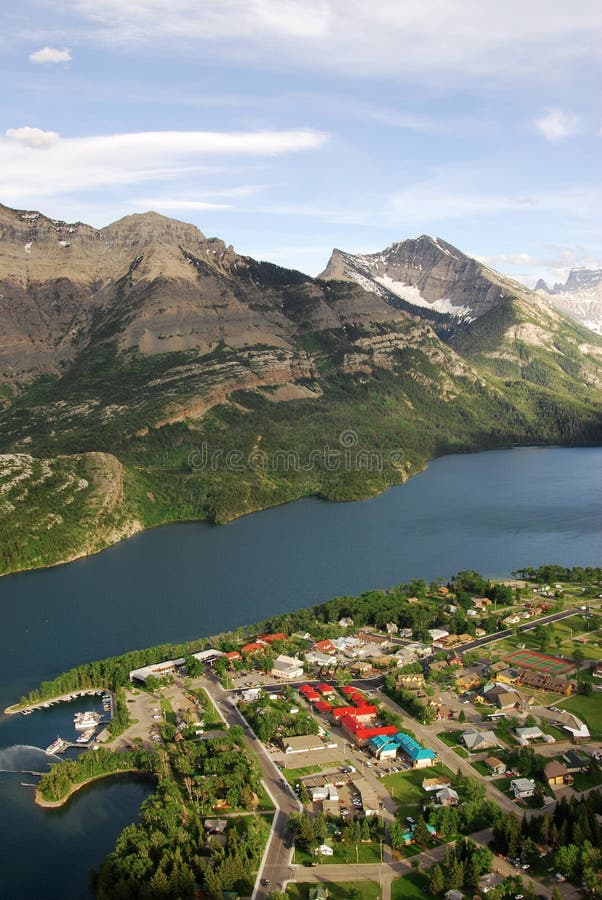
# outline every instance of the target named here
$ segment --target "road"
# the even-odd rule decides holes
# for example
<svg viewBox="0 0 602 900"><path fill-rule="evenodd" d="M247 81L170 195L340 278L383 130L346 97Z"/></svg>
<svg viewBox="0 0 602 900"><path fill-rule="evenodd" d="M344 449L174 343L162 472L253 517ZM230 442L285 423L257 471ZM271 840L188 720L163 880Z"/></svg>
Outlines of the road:
<svg viewBox="0 0 602 900"><path fill-rule="evenodd" d="M580 610L577 606L566 610L551 614L528 622L517 627L516 631L520 633L534 629L539 625L546 625L578 614ZM465 644L458 648L462 653L468 652L490 643L512 636L514 633L514 628L508 628L501 631L490 634Z"/></svg>
<svg viewBox="0 0 602 900"><path fill-rule="evenodd" d="M288 829L288 822L291 814L300 811L301 807L296 796L272 760L267 752L235 705L228 692L223 689L216 676L209 669L204 686L218 712L229 726L235 725L242 726L246 745L254 755L260 766L265 787L276 808L270 836L258 874L257 881L253 895L253 900L268 896L272 890L281 889L292 876L293 870L291 865L293 851ZM259 883L263 878L270 882L269 886L264 886Z"/></svg>

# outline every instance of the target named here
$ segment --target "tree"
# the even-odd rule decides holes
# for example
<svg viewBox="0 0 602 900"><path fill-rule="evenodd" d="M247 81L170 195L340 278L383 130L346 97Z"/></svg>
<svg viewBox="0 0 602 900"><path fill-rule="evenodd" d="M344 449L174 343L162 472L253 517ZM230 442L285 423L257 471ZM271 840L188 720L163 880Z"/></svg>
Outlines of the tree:
<svg viewBox="0 0 602 900"><path fill-rule="evenodd" d="M423 816L420 816L415 825L413 835L415 843L421 846L425 846L430 840L431 836Z"/></svg>
<svg viewBox="0 0 602 900"><path fill-rule="evenodd" d="M431 869L429 883L429 891L431 895L435 896L442 893L444 889L444 877L442 867L436 862Z"/></svg>

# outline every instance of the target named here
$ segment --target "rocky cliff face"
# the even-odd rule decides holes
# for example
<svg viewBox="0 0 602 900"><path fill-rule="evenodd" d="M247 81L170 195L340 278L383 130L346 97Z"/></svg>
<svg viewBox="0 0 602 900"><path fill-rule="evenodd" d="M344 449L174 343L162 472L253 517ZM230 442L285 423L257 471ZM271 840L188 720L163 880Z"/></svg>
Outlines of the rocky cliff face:
<svg viewBox="0 0 602 900"><path fill-rule="evenodd" d="M572 269L564 285L557 283L550 289L542 278L537 283L536 290L539 294L547 299L550 304L579 323L598 334L602 334L602 269L592 269L578 268Z"/></svg>
<svg viewBox="0 0 602 900"><path fill-rule="evenodd" d="M364 255L353 255L335 249L327 267L320 277L328 281L339 280L356 282L365 290L375 292L394 305L402 301L403 308L425 317L448 324L472 321L506 299L527 294L524 287L500 275L441 239L424 236L396 243L379 253Z"/></svg>

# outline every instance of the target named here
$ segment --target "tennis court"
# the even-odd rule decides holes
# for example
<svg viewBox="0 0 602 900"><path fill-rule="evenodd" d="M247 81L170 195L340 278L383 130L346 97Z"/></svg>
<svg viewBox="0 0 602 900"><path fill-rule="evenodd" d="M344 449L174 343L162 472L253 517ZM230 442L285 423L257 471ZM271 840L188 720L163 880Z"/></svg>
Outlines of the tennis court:
<svg viewBox="0 0 602 900"><path fill-rule="evenodd" d="M550 656L526 649L524 650L518 650L503 658L511 667L533 669L546 674L553 675L564 675L576 668L572 661Z"/></svg>

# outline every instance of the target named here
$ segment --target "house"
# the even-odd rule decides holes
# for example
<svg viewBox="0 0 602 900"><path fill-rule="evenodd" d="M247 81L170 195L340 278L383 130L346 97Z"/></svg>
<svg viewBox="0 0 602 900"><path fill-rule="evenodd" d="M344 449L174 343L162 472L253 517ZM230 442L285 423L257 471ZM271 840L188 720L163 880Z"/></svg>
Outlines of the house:
<svg viewBox="0 0 602 900"><path fill-rule="evenodd" d="M306 684L302 684L298 689L299 694L304 697L307 701L312 702L322 699L320 695L315 689L312 685Z"/></svg>
<svg viewBox="0 0 602 900"><path fill-rule="evenodd" d="M283 737L281 743L286 754L294 754L318 751L324 750L326 745L321 739L319 735L299 735L301 736Z"/></svg>
<svg viewBox="0 0 602 900"><path fill-rule="evenodd" d="M459 805L459 795L452 787L444 787L436 793L436 802L438 806L445 807L454 807Z"/></svg>
<svg viewBox="0 0 602 900"><path fill-rule="evenodd" d="M243 656L256 654L265 652L266 646L265 644L256 641L248 643L241 648L241 652Z"/></svg>
<svg viewBox="0 0 602 900"><path fill-rule="evenodd" d="M344 628L352 627L354 623L352 618L348 617L342 617L338 622L339 627Z"/></svg>
<svg viewBox="0 0 602 900"><path fill-rule="evenodd" d="M424 686L425 682L424 674L420 673L413 673L409 674L400 674L397 678L397 687L408 689L418 689Z"/></svg>
<svg viewBox="0 0 602 900"><path fill-rule="evenodd" d="M241 653L237 651L230 651L225 654L227 660L231 663L242 660L243 658Z"/></svg>
<svg viewBox="0 0 602 900"><path fill-rule="evenodd" d="M570 748L564 753L562 757L566 764L568 773L582 772L585 770L588 764L588 760Z"/></svg>
<svg viewBox="0 0 602 900"><path fill-rule="evenodd" d="M309 790L311 800L315 802L319 801L323 801L328 799L328 785L316 785L310 787Z"/></svg>
<svg viewBox="0 0 602 900"><path fill-rule="evenodd" d="M602 679L602 664L598 664L593 668L592 673L593 677Z"/></svg>
<svg viewBox="0 0 602 900"><path fill-rule="evenodd" d="M355 780L354 784L356 789L359 793L364 816L369 817L369 816L378 815L380 807L380 803L374 790L363 777Z"/></svg>
<svg viewBox="0 0 602 900"><path fill-rule="evenodd" d="M480 878L478 886L479 891L483 894L487 894L491 890L496 888L506 880L503 875L493 872L482 875Z"/></svg>
<svg viewBox="0 0 602 900"><path fill-rule="evenodd" d="M438 791L450 785L450 778L443 776L439 776L432 778L424 778L422 782L422 789L426 792Z"/></svg>
<svg viewBox="0 0 602 900"><path fill-rule="evenodd" d="M336 693L335 689L330 685L326 683L321 683L317 685L317 689L323 696L327 697L335 695Z"/></svg>
<svg viewBox="0 0 602 900"><path fill-rule="evenodd" d="M552 693L557 693L567 697L572 695L575 690L575 682L569 680L562 676L552 676L535 670L522 669L518 671L516 681L522 685L537 690L541 690Z"/></svg>
<svg viewBox="0 0 602 900"><path fill-rule="evenodd" d="M445 629L436 628L428 629L428 632L431 637L431 642L435 643L449 636L449 631Z"/></svg>
<svg viewBox="0 0 602 900"><path fill-rule="evenodd" d="M455 681L455 688L458 693L463 694L478 686L480 682L480 678L476 673L468 671L458 676Z"/></svg>
<svg viewBox="0 0 602 900"><path fill-rule="evenodd" d="M514 691L508 691L506 687L502 685L496 685L484 694L485 698L487 702L492 704L503 710L515 708L520 702L520 696Z"/></svg>
<svg viewBox="0 0 602 900"><path fill-rule="evenodd" d="M516 728L515 731L519 743L523 746L527 745L530 740L541 740L544 738L544 734L539 727L535 726L527 727Z"/></svg>
<svg viewBox="0 0 602 900"><path fill-rule="evenodd" d="M395 734L397 730L396 725L384 726L371 726L360 723L351 715L346 715L341 719L340 723L343 729L354 741L359 746L363 746L367 744L371 738L376 737L381 735L388 736Z"/></svg>
<svg viewBox="0 0 602 900"><path fill-rule="evenodd" d="M469 728L461 736L461 740L469 751L478 751L488 749L495 747L499 747L498 739L493 731L488 731L480 732L473 728Z"/></svg>
<svg viewBox="0 0 602 900"><path fill-rule="evenodd" d="M553 760L545 765L544 770L544 774L548 784L550 787L561 786L565 784L572 784L573 780L572 776L568 772L567 768L561 761Z"/></svg>
<svg viewBox="0 0 602 900"><path fill-rule="evenodd" d="M315 710L320 713L324 715L331 713L332 709L332 704L325 700L316 700L313 705Z"/></svg>
<svg viewBox="0 0 602 900"><path fill-rule="evenodd" d="M521 620L519 615L515 614L512 614L503 619L504 625L511 626L519 624Z"/></svg>
<svg viewBox="0 0 602 900"><path fill-rule="evenodd" d="M338 663L336 657L336 656L326 654L322 652L314 650L310 650L305 655L305 659L308 665L321 669L336 667Z"/></svg>
<svg viewBox="0 0 602 900"><path fill-rule="evenodd" d="M355 717L358 722L363 723L373 721L376 717L378 711L376 706L366 704L355 708Z"/></svg>
<svg viewBox="0 0 602 900"><path fill-rule="evenodd" d="M271 674L275 677L290 680L301 678L303 677L303 666L299 659L281 654L275 658L272 667Z"/></svg>
<svg viewBox="0 0 602 900"><path fill-rule="evenodd" d="M475 608L482 611L487 611L488 607L492 606L492 601L486 597L474 597L470 599L472 603Z"/></svg>
<svg viewBox="0 0 602 900"><path fill-rule="evenodd" d="M390 622L386 624L386 630L388 635L397 635L399 631L399 628L397 624L393 622Z"/></svg>
<svg viewBox="0 0 602 900"><path fill-rule="evenodd" d="M325 844L321 844L313 851L314 855L318 856L317 855L329 857L333 856L334 852L333 848Z"/></svg>
<svg viewBox="0 0 602 900"><path fill-rule="evenodd" d="M381 735L373 738L369 741L370 750L377 759L382 760L391 759L396 757L399 746L396 742L391 740L388 736Z"/></svg>
<svg viewBox="0 0 602 900"><path fill-rule="evenodd" d="M513 792L516 800L526 799L532 797L535 789L535 782L526 778L517 778L510 781L510 788Z"/></svg>
<svg viewBox="0 0 602 900"><path fill-rule="evenodd" d="M372 632L366 631L358 631L356 634L356 638L361 642L380 647L386 646L389 642L387 638Z"/></svg>
<svg viewBox="0 0 602 900"><path fill-rule="evenodd" d="M257 641L271 645L277 642L282 642L288 640L287 635L281 633L274 633L261 635L257 637Z"/></svg>
<svg viewBox="0 0 602 900"><path fill-rule="evenodd" d="M573 741L576 743L582 740L588 740L591 736L587 725L579 720L576 716L570 715L573 721L573 725L563 725L562 728L570 734Z"/></svg>
<svg viewBox="0 0 602 900"><path fill-rule="evenodd" d="M336 653L336 649L332 642L328 639L324 639L317 642L313 645L312 649L319 652L324 654L333 655Z"/></svg>
<svg viewBox="0 0 602 900"><path fill-rule="evenodd" d="M489 756L484 761L486 766L491 772L494 775L502 775L506 773L507 767L505 763L498 758L494 756Z"/></svg>
<svg viewBox="0 0 602 900"><path fill-rule="evenodd" d="M337 707L332 709L331 715L333 722L340 720L347 716L354 717L355 713L355 707L351 706L345 706L343 707Z"/></svg>
<svg viewBox="0 0 602 900"><path fill-rule="evenodd" d="M464 895L460 890L452 889L447 891L444 895L445 900L464 900Z"/></svg>

